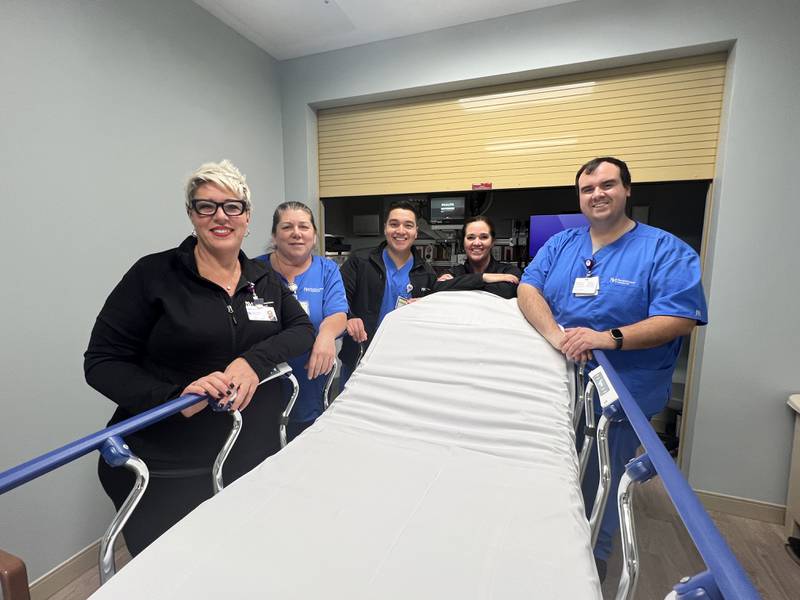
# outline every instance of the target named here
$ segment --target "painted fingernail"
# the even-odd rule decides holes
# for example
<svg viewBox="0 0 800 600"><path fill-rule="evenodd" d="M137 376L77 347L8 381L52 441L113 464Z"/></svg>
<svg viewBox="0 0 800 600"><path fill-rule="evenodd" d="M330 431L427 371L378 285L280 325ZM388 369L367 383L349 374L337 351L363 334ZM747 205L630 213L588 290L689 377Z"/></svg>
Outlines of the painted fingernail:
<svg viewBox="0 0 800 600"><path fill-rule="evenodd" d="M219 399L223 399L224 397L225 396L221 393L219 393L218 396Z"/></svg>
<svg viewBox="0 0 800 600"><path fill-rule="evenodd" d="M234 383L230 383L229 386L232 390L235 386L234 385Z"/></svg>
<svg viewBox="0 0 800 600"><path fill-rule="evenodd" d="M225 395L229 395L231 394L231 390L227 390L225 393L227 394ZM220 394L220 397L222 397L222 394Z"/></svg>

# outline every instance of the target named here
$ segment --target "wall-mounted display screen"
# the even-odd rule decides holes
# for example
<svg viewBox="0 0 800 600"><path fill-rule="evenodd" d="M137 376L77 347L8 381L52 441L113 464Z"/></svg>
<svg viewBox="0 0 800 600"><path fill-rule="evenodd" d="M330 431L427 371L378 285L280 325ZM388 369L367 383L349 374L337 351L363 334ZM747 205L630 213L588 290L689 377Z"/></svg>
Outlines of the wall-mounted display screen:
<svg viewBox="0 0 800 600"><path fill-rule="evenodd" d="M570 213L568 214L542 215L534 215L530 216L529 240L529 254L532 259L549 238L555 234L568 228L579 227L589 225L588 221L584 215L580 213Z"/></svg>
<svg viewBox="0 0 800 600"><path fill-rule="evenodd" d="M462 224L466 215L466 198L462 196L460 197L438 197L430 199L430 222L432 225L445 224Z"/></svg>
<svg viewBox="0 0 800 600"><path fill-rule="evenodd" d="M352 221L352 229L353 235L372 236L381 235L381 229L380 216L377 214L358 214L353 216Z"/></svg>

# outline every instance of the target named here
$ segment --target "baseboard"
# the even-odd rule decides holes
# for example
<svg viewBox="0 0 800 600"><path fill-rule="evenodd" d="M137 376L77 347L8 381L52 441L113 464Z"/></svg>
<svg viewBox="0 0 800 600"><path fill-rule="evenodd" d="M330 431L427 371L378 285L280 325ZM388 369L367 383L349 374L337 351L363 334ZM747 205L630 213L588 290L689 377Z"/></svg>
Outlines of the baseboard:
<svg viewBox="0 0 800 600"><path fill-rule="evenodd" d="M699 490L695 490L697 495L706 509L734 515L774 524L784 524L786 509L785 505L776 504Z"/></svg>
<svg viewBox="0 0 800 600"><path fill-rule="evenodd" d="M31 600L44 600L61 590L93 568L98 569L100 540L98 539L37 579L30 584L30 594ZM118 536L115 546L115 552L124 544L122 536Z"/></svg>

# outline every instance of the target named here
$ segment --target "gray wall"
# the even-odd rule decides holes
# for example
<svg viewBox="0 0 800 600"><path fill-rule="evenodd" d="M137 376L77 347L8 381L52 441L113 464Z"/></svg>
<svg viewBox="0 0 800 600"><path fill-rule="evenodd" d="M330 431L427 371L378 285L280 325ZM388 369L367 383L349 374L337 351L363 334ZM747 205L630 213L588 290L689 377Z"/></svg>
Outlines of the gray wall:
<svg viewBox="0 0 800 600"><path fill-rule="evenodd" d="M0 21L0 178L5 216L0 244L1 300L0 379L5 382L0 402L0 471L103 426L112 412L112 404L83 383L82 357L95 316L109 291L137 257L177 245L192 229L182 208L182 187L190 171L204 161L230 158L246 173L254 191L254 219L245 251L257 252L265 242L271 210L283 196L282 134L276 65L273 59L188 0L4 1ZM0 497L0 546L26 558L33 579L100 536L113 512L94 475L96 454Z"/></svg>
<svg viewBox="0 0 800 600"><path fill-rule="evenodd" d="M315 203L317 174L314 107L532 77L656 59L733 46L713 208L706 276L711 322L701 339L695 382L696 401L688 445L688 475L695 488L776 503L785 503L791 424L785 402L789 392L800 388L796 373L800 325L795 308L800 294L800 279L794 276L798 252L796 229L800 213L792 178L800 121L796 117L796 100L800 95L797 59L800 54L800 5L794 0L769 0L757 3L749 0L586 0L509 17L287 61L280 64L287 196Z"/></svg>

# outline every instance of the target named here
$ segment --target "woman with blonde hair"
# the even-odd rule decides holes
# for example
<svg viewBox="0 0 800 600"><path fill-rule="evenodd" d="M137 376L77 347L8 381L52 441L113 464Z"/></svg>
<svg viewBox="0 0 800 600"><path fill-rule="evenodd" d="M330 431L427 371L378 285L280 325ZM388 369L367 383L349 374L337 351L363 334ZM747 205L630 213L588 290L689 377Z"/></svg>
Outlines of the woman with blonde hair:
<svg viewBox="0 0 800 600"><path fill-rule="evenodd" d="M243 175L230 161L204 164L188 179L184 208L195 230L178 247L138 259L111 293L96 320L84 359L86 382L118 405L109 426L186 393L204 395L224 409L242 411L243 429L224 467L224 481L232 482L279 449L279 420L283 405L280 384L274 380L258 386L276 365L306 351L314 341L314 329L301 306L274 273L246 257L241 248L251 216L250 190ZM144 496L125 527L124 534L129 550L135 555L212 494L211 466L229 431L230 421L209 410L205 399L169 419L128 436L125 441L149 467L151 479ZM135 476L127 470L110 468L101 458L98 471L103 486L118 510L130 491Z"/></svg>

